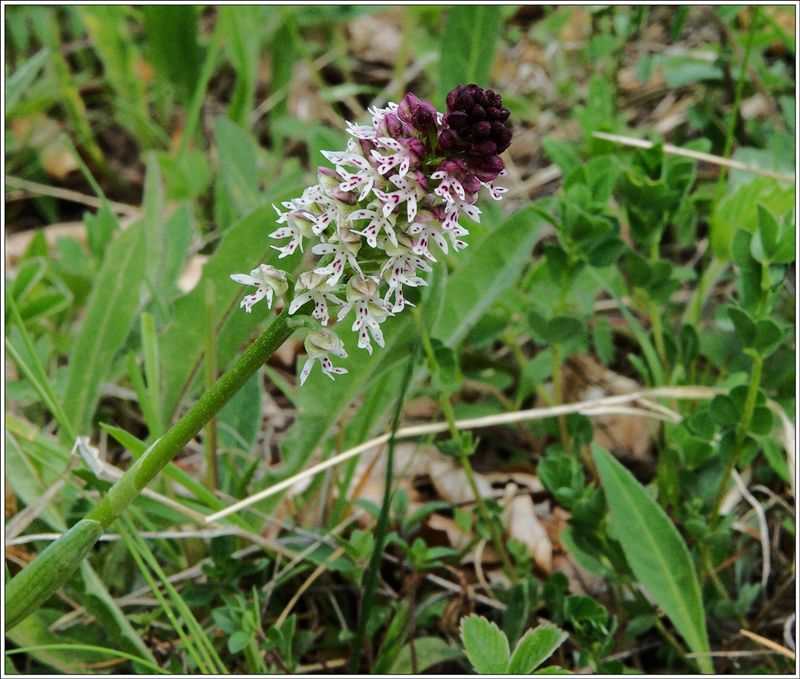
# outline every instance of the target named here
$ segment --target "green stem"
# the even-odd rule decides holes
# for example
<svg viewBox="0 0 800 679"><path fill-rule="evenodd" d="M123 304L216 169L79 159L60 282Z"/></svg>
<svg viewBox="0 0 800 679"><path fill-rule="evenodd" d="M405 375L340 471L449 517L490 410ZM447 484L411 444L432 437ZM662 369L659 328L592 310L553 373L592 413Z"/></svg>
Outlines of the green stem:
<svg viewBox="0 0 800 679"><path fill-rule="evenodd" d="M212 388L216 379L217 367L216 361L217 347L216 339L214 286L209 279L205 291L206 327L206 342L204 374L206 390ZM219 475L216 451L217 443L217 425L216 418L212 417L208 422L205 429L204 446L206 469L206 479L207 487L212 491L217 491L219 484Z"/></svg>
<svg viewBox="0 0 800 679"><path fill-rule="evenodd" d="M561 344L555 341L551 346L552 370L554 405L558 406L564 404L563 391L562 362L561 355ZM564 452L568 454L570 450L569 442L570 443L564 415L558 415L558 421L560 436Z"/></svg>
<svg viewBox="0 0 800 679"><path fill-rule="evenodd" d="M753 18L749 27L747 41L734 96L734 101L727 130L725 144L722 156L727 158L732 150L734 135L740 107L748 64L754 39L756 25L759 21L761 14L758 7L755 7ZM716 189L715 205L719 202L724 188L724 184L728 168L721 166Z"/></svg>
<svg viewBox="0 0 800 679"><path fill-rule="evenodd" d="M513 565L503 542L502 537L495 524L477 485L476 479L469 458L471 451L455 424L456 418L449 398L443 389L440 389L440 404L447 423L449 432L453 440L458 444L459 452L459 460L473 495L480 515L490 529L493 547L501 560L505 574L513 580L514 570ZM433 370L437 364L435 354L430 338L419 313L415 309L414 313L421 335L422 345Z"/></svg>
<svg viewBox="0 0 800 679"><path fill-rule="evenodd" d="M719 519L719 510L729 484L731 476L738 462L742 447L747 437L752 418L755 408L762 375L763 359L758 352L745 350L750 356L753 361L753 366L741 418L737 427L734 450L726 465L714 502L712 514L712 526L716 525Z"/></svg>
<svg viewBox="0 0 800 679"><path fill-rule="evenodd" d="M719 259L715 256L713 256L708 266L703 272L698 285L695 290L692 298L686 308L682 320L683 324L689 324L697 328L700 322L703 307L714 287L728 266L728 262Z"/></svg>
<svg viewBox="0 0 800 679"><path fill-rule="evenodd" d="M284 310L259 337L250 345L236 362L164 435L155 441L112 487L96 506L83 519L50 545L8 583L6 591L6 630L10 629L36 610L64 584L103 533L139 495L146 485L167 465L279 347L289 338L294 329L288 326L288 310Z"/></svg>

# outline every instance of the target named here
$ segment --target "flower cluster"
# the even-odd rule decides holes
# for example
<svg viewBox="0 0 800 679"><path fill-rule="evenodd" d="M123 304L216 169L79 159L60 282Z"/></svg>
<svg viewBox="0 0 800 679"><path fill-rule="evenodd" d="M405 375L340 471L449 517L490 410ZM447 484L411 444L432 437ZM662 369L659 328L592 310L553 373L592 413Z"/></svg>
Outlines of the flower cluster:
<svg viewBox="0 0 800 679"><path fill-rule="evenodd" d="M506 190L493 182L506 172L500 155L510 144L511 130L506 124L509 113L496 93L473 84L455 88L447 95L447 114L440 113L429 103L407 93L399 104L390 103L384 108L371 108L371 125L346 124L351 137L344 151L322 151L334 168L320 167L317 176L318 183L305 189L299 197L276 206L278 229L268 235L282 244L273 246L282 258L303 250L306 240L316 258L311 267L298 276L289 310L291 315L311 301L314 305L312 316L321 326L307 335L305 342L308 359L299 377L302 385L315 362L320 362L322 372L330 378L347 370L333 365L329 356L347 357L341 338L328 327L334 309L337 324L352 316L352 330L358 334L358 347L372 353L372 342L383 348L382 322L411 305L403 290L426 285L422 274L432 271L429 262L435 262L435 248L444 253L465 249L468 230L461 222L462 215L478 223L481 212L476 204L481 187L486 188L492 198L499 201ZM240 302L247 312L262 298L271 306L273 296L281 296L288 291L287 273L263 263L249 274L232 274L234 281L257 287Z"/></svg>

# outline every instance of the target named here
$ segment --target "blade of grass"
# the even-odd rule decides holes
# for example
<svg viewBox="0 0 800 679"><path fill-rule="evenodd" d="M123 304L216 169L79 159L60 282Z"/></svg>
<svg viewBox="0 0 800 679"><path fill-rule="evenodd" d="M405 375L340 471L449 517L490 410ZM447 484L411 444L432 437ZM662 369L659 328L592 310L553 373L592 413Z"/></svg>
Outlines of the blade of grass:
<svg viewBox="0 0 800 679"><path fill-rule="evenodd" d="M386 469L384 483L384 496L376 529L373 550L362 583L362 596L357 629L352 648L348 669L352 674L357 671L364 643L367 627L374 602L380 568L383 560L385 539L389 529L389 512L393 496L392 490L395 446L395 435L399 427L406 395L414 372L415 360L420 347L416 344L408 361L403 381L395 407L390 437L388 443Z"/></svg>
<svg viewBox="0 0 800 679"><path fill-rule="evenodd" d="M204 657L213 673L227 674L227 669L207 635L184 600L169 580L150 549L149 545L136 534L136 529L132 522L127 516L123 516L120 531L128 545L134 545L143 561L149 566L159 579L165 590L169 595L175 607Z"/></svg>
<svg viewBox="0 0 800 679"><path fill-rule="evenodd" d="M141 316L140 323L146 384L149 406L153 413L152 429L150 427L150 436L160 435L163 431L163 423L161 419L160 387L161 382L158 343L158 339L155 328L155 321L153 315L145 311Z"/></svg>
<svg viewBox="0 0 800 679"><path fill-rule="evenodd" d="M10 335L6 336L6 347L12 359L29 380L45 405L59 424L59 428L67 442L74 441L76 434L69 418L62 408L59 400L56 396L45 371L39 360L31 339L12 296L7 287L6 306L11 313L12 318L22 338L25 353L19 350L12 341Z"/></svg>
<svg viewBox="0 0 800 679"><path fill-rule="evenodd" d="M139 665L148 670L157 674L172 674L157 665L134 655L114 649L87 644L74 644L65 643L61 644L47 644L27 646L23 646L19 648L11 649L5 651L6 655L23 654L32 654L43 651L85 651L108 655L113 657L122 658ZM71 665L69 669L74 670L81 669L76 665Z"/></svg>
<svg viewBox="0 0 800 679"><path fill-rule="evenodd" d="M152 592L161 605L162 610L178 636L182 641L187 652L194 662L199 673L206 674L213 674L213 669L210 664L206 665L207 659L196 646L193 639L189 636L167 600L162 593L143 556L143 547L147 546L135 538L136 533L133 527L129 529L127 517L123 517L119 527L119 532L123 539L140 572L150 586ZM162 585L171 588L171 584L162 580Z"/></svg>

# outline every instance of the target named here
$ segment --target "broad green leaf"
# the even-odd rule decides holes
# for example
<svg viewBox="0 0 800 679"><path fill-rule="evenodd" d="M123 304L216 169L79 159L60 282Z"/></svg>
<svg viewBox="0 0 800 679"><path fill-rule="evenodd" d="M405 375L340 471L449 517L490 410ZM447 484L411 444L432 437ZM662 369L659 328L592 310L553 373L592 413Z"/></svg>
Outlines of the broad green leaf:
<svg viewBox="0 0 800 679"><path fill-rule="evenodd" d="M442 108L447 93L457 85L474 83L482 87L487 86L494 55L496 42L501 25L501 7L484 5L471 6L455 6L449 9L442 37L440 64L440 83L439 94L440 104L437 108Z"/></svg>
<svg viewBox="0 0 800 679"><path fill-rule="evenodd" d="M217 420L220 444L225 447L233 447L246 451L250 451L255 442L262 425L262 397L260 384L262 377L261 373L257 371L218 413Z"/></svg>
<svg viewBox="0 0 800 679"><path fill-rule="evenodd" d="M731 258L731 248L736 231L741 228L751 233L756 231L758 224L758 204L767 205L774 214L783 214L792 208L795 202L795 189L765 177L758 177L738 187L735 191L726 193L712 212L710 220L710 243L713 253L719 258L728 262Z"/></svg>
<svg viewBox="0 0 800 679"><path fill-rule="evenodd" d="M141 8L144 14L146 33L146 53L159 78L174 88L185 105L189 103L194 85L199 77L200 51L198 40L197 8L193 6L161 5L146 5Z"/></svg>
<svg viewBox="0 0 800 679"><path fill-rule="evenodd" d="M513 284L531 258L532 249L539 237L544 221L539 215L535 203L523 208L514 214L476 246L470 247L464 254L464 263L448 279L443 312L431 335L452 347L462 340L470 329L507 288Z"/></svg>
<svg viewBox="0 0 800 679"><path fill-rule="evenodd" d="M214 127L216 142L220 160L220 173L221 179L238 214L243 215L257 206L261 200L258 189L257 161L255 151L256 141L235 123L223 116L216 120Z"/></svg>
<svg viewBox="0 0 800 679"><path fill-rule="evenodd" d="M103 527L99 522L87 519L82 519L67 532L51 543L39 554L37 558L16 575L6 586L6 598L5 619L6 629L12 628L38 609L50 598L51 594L61 588L74 571L83 560L103 533Z"/></svg>
<svg viewBox="0 0 800 679"><path fill-rule="evenodd" d="M122 347L136 318L142 280L144 273L144 242L142 225L138 224L120 233L108 249L88 302L86 313L82 321L70 354L67 383L64 399L64 411L78 433L88 433L98 396L98 388L101 381L106 379L114 356Z"/></svg>
<svg viewBox="0 0 800 679"><path fill-rule="evenodd" d="M480 674L505 674L508 670L510 651L508 641L505 635L496 624L480 616L472 614L462 619L460 628L462 641L467 656L475 671Z"/></svg>
<svg viewBox="0 0 800 679"><path fill-rule="evenodd" d="M190 205L182 205L170 216L165 225L166 237L165 248L162 258L161 275L160 284L167 299L172 299L176 290L176 283L186 263L191 244L194 227L194 220Z"/></svg>
<svg viewBox="0 0 800 679"><path fill-rule="evenodd" d="M552 655L568 636L566 632L551 624L543 624L526 632L516 646L511 657L506 673L511 674L530 674Z"/></svg>
<svg viewBox="0 0 800 679"><path fill-rule="evenodd" d="M426 636L415 638L413 642L416 663L412 663L410 644L404 645L400 650L388 673L393 674L413 674L416 668L416 673L422 673L432 666L458 657L460 653L458 649L452 646L440 637Z"/></svg>
<svg viewBox="0 0 800 679"><path fill-rule="evenodd" d="M623 549L627 560L639 583L663 610L693 652L702 654L710 651L702 598L694 564L685 542L665 511L657 504L626 468L609 453L598 446L593 446L593 455L610 513L610 524ZM709 655L700 655L697 660L702 672L711 673L713 669Z"/></svg>
<svg viewBox="0 0 800 679"><path fill-rule="evenodd" d="M249 116L252 111L259 66L259 53L265 19L264 14L273 11L273 7L251 6L221 6L219 12L219 20L227 54L236 73L236 79L230 107L228 112L229 118L242 126L247 126Z"/></svg>
<svg viewBox="0 0 800 679"><path fill-rule="evenodd" d="M116 216L111 209L107 201L104 201L102 207L94 214L88 212L84 214L83 221L86 226L88 242L91 251L95 258L101 259L106 248L113 238L115 232L119 230L119 222Z"/></svg>

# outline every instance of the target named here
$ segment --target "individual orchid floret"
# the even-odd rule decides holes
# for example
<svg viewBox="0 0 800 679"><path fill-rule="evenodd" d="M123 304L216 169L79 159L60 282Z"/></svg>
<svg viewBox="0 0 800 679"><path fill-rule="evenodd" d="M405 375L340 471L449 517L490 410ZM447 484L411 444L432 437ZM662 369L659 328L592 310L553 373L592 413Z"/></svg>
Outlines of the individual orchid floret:
<svg viewBox="0 0 800 679"><path fill-rule="evenodd" d="M342 321L353 308L355 312L355 318L351 329L358 333L358 347L365 349L372 355L372 348L370 340L370 333L374 340L380 347L384 346L383 335L379 325L390 315L384 302L378 295L378 282L374 278L362 276L354 276L348 281L346 294L347 301L337 315L337 321Z"/></svg>
<svg viewBox="0 0 800 679"><path fill-rule="evenodd" d="M232 274L231 279L238 283L247 285L256 286L256 291L242 299L240 306L250 313L253 305L262 299L266 299L268 308L272 308L273 295L281 297L288 291L286 272L266 264L260 264L257 268L253 269L250 274Z"/></svg>
<svg viewBox="0 0 800 679"><path fill-rule="evenodd" d="M285 225L270 233L269 237L275 239L290 238L289 242L280 247L274 245L270 246L279 252L279 259L293 254L298 248L303 252L302 239L311 238L314 233L313 228L313 221L310 214L301 210L292 210L288 212L281 212L277 207L273 205L279 216L277 223Z"/></svg>
<svg viewBox="0 0 800 679"><path fill-rule="evenodd" d="M418 268L426 272L431 272L431 268L425 260L412 253L405 245L401 244L396 248L387 248L387 254L391 254L381 270L381 275L388 284L389 288L385 296L385 302L388 306L390 298L394 295L394 302L391 306L392 313L400 313L406 305L414 306L404 298L403 287L419 287L427 285L425 280L416 274Z"/></svg>
<svg viewBox="0 0 800 679"><path fill-rule="evenodd" d="M295 286L295 295L289 307L289 315L293 314L309 301L313 301L315 305L312 315L322 326L327 326L329 320L328 303L341 306L345 302L335 295L337 287L326 284L326 276L309 270L300 275Z"/></svg>
<svg viewBox="0 0 800 679"><path fill-rule="evenodd" d="M313 272L328 277L327 282L328 285L336 285L339 281L345 271L345 265L349 263L354 270L360 274L363 273L360 268L355 256L356 248L354 253L352 246L345 243L319 243L312 248L312 253L318 255L333 255L332 261L328 264L324 266L315 268Z"/></svg>
<svg viewBox="0 0 800 679"><path fill-rule="evenodd" d="M364 209L353 211L348 217L351 222L368 219L369 223L360 230L353 230L355 234L363 235L370 247L377 247L377 237L382 230L390 241L395 244L397 243L397 238L395 233L394 226L396 219L396 215L390 213L386 214L382 209L379 202L373 201Z"/></svg>
<svg viewBox="0 0 800 679"><path fill-rule="evenodd" d="M348 354L345 350L342 340L333 331L324 328L310 332L305 338L304 345L308 357L299 378L301 386L305 382L312 369L315 362L320 362L322 373L331 379L337 374L344 374L348 372L345 368L334 366L329 358L329 354L343 358L347 358Z"/></svg>

